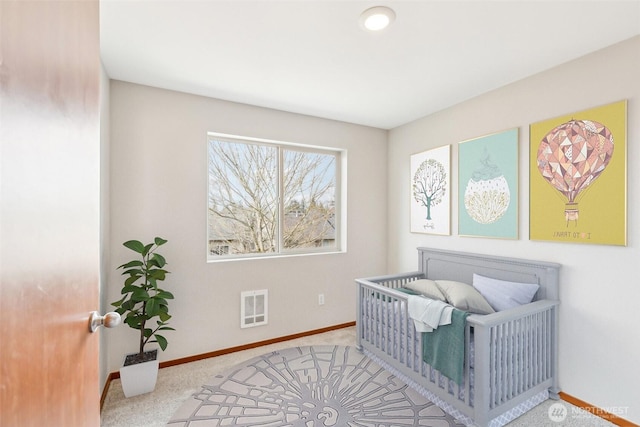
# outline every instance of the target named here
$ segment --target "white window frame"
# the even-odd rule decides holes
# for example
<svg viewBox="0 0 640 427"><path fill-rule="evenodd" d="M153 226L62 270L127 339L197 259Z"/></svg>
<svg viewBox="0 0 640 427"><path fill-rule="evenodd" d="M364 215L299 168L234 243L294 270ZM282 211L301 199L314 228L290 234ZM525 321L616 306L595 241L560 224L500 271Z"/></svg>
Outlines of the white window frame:
<svg viewBox="0 0 640 427"><path fill-rule="evenodd" d="M326 146L310 145L234 135L212 132L208 132L206 148L207 152L205 157L207 164L207 229L206 234L207 246L207 262L213 262L273 258L309 255L345 253L347 245L346 238L346 221L347 155L347 150ZM208 197L209 185L208 161L209 140L213 138L222 141L237 143L243 143L270 146L287 150L304 151L315 153L335 155L336 161L335 216L335 247L322 247L294 249L283 249L282 234L284 217L283 194L283 157L282 150L279 150L279 170L278 195L279 199L278 226L278 252L268 253L260 253L217 255L211 255L209 249L209 230Z"/></svg>

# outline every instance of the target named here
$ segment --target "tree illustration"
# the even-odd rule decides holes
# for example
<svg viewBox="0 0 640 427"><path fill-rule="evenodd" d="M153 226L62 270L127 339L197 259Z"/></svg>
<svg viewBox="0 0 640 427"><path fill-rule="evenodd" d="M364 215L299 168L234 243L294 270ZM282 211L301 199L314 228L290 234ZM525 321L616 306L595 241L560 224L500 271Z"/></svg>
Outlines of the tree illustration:
<svg viewBox="0 0 640 427"><path fill-rule="evenodd" d="M434 159L426 159L420 166L415 173L413 179L413 196L418 203L426 207L426 219L431 221L431 207L435 206L441 202L443 197L446 193L446 184L447 174L443 165L438 161Z"/></svg>

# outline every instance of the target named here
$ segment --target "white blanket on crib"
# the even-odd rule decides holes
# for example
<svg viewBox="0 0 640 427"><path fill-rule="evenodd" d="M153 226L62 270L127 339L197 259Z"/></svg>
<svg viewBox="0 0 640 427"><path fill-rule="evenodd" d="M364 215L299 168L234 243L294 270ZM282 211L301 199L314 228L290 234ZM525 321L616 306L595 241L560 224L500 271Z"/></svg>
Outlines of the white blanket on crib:
<svg viewBox="0 0 640 427"><path fill-rule="evenodd" d="M441 325L447 325L451 323L451 318L453 307L445 302L419 296L408 295L408 313L410 317L414 322L415 327L417 332L431 332L436 329Z"/></svg>

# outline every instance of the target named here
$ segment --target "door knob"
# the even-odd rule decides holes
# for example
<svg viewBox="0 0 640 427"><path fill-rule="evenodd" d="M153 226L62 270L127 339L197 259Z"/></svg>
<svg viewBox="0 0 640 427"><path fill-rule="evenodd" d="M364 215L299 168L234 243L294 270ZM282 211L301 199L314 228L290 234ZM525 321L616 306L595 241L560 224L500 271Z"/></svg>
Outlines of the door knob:
<svg viewBox="0 0 640 427"><path fill-rule="evenodd" d="M96 310L91 313L89 325L90 332L95 332L99 326L103 326L107 328L113 328L117 326L121 323L121 317L119 313L113 312L106 313L104 316L100 316Z"/></svg>

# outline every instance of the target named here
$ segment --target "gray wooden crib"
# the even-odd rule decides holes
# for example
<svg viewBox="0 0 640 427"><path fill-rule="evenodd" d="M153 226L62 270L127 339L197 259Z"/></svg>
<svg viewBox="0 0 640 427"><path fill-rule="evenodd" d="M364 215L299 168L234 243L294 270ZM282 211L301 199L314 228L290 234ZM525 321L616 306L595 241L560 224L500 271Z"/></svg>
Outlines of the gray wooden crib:
<svg viewBox="0 0 640 427"><path fill-rule="evenodd" d="M420 271L356 280L358 288L357 327L357 345L363 352L423 394L466 425L489 426L500 426L509 422L548 398L558 399L557 367L558 363L558 281L560 264L425 248L418 248ZM451 381L425 362L422 357L422 333L417 332L408 314L408 295L397 290L407 283L416 279L450 280L471 284L474 273L492 278L514 282L537 283L540 287L531 303L486 315L471 314L466 318L464 378L461 385Z"/></svg>

